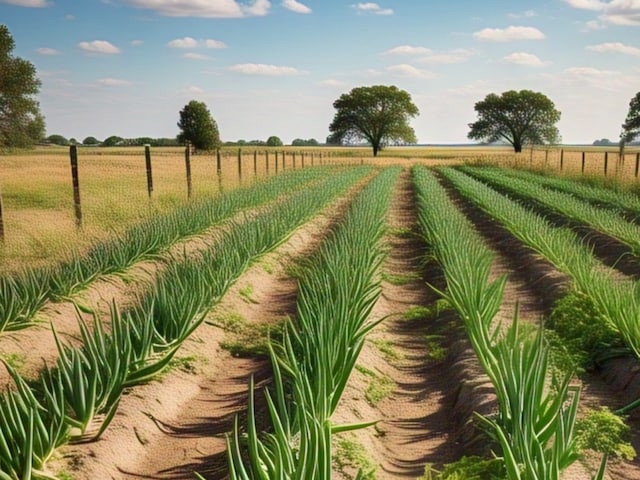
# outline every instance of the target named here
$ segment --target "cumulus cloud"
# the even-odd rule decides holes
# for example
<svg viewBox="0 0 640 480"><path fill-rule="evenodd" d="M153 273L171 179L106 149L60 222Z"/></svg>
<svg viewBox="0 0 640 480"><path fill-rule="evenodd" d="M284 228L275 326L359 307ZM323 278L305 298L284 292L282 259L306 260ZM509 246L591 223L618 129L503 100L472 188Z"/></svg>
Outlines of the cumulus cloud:
<svg viewBox="0 0 640 480"><path fill-rule="evenodd" d="M372 14L379 15L393 15L393 10L389 8L382 8L379 4L371 2L361 3L353 4L351 7L355 9L360 13Z"/></svg>
<svg viewBox="0 0 640 480"><path fill-rule="evenodd" d="M418 60L420 63L436 65L437 64L455 64L464 62L477 53L473 50L465 49L455 49L448 52L432 52Z"/></svg>
<svg viewBox="0 0 640 480"><path fill-rule="evenodd" d="M190 60L207 60L211 58L207 56L202 54L191 52L184 54L183 57Z"/></svg>
<svg viewBox="0 0 640 480"><path fill-rule="evenodd" d="M130 86L131 82L122 79L112 78L103 78L96 81L99 86L112 87L123 87Z"/></svg>
<svg viewBox="0 0 640 480"><path fill-rule="evenodd" d="M426 70L419 69L411 65L407 64L400 64L387 67L386 71L398 76L412 78L433 78L434 76L433 72Z"/></svg>
<svg viewBox="0 0 640 480"><path fill-rule="evenodd" d="M408 45L402 45L389 49L382 53L385 55L411 55L430 54L431 52L430 48Z"/></svg>
<svg viewBox="0 0 640 480"><path fill-rule="evenodd" d="M0 0L0 3L4 3L17 6L32 8L41 8L48 7L51 3L46 0Z"/></svg>
<svg viewBox="0 0 640 480"><path fill-rule="evenodd" d="M636 26L640 26L640 0L613 0L609 1L599 0L564 0L566 3L575 8L599 12L599 19L604 22L617 25Z"/></svg>
<svg viewBox="0 0 640 480"><path fill-rule="evenodd" d="M212 39L208 39L204 41L206 48L213 49L222 49L227 48L227 45L223 42L218 40Z"/></svg>
<svg viewBox="0 0 640 480"><path fill-rule="evenodd" d="M36 48L37 53L42 54L40 55L51 56L59 55L62 53L56 49L45 47L41 48Z"/></svg>
<svg viewBox="0 0 640 480"><path fill-rule="evenodd" d="M510 26L505 29L486 28L473 34L476 39L484 41L505 42L520 40L540 40L545 38L545 34L536 28L535 27L515 26Z"/></svg>
<svg viewBox="0 0 640 480"><path fill-rule="evenodd" d="M175 39L167 43L167 46L171 48L188 49L197 48L198 44L197 40L191 37L185 37L181 39Z"/></svg>
<svg viewBox="0 0 640 480"><path fill-rule="evenodd" d="M603 53L620 53L635 56L640 56L640 48L627 45L620 42L610 42L596 45L587 46L586 49L592 51Z"/></svg>
<svg viewBox="0 0 640 480"><path fill-rule="evenodd" d="M336 79L326 79L319 82L320 85L330 87L341 87L345 85L345 84L346 83Z"/></svg>
<svg viewBox="0 0 640 480"><path fill-rule="evenodd" d="M512 13L508 14L508 17L513 19L526 18L536 17L537 13L533 10L528 10L522 13Z"/></svg>
<svg viewBox="0 0 640 480"><path fill-rule="evenodd" d="M282 5L283 7L296 13L304 14L308 14L313 11L307 6L295 0L283 0Z"/></svg>
<svg viewBox="0 0 640 480"><path fill-rule="evenodd" d="M261 76L290 76L303 74L304 72L293 67L272 65L268 64L262 64L248 63L246 64L237 64L228 68L229 71L246 75Z"/></svg>
<svg viewBox="0 0 640 480"><path fill-rule="evenodd" d="M540 58L533 54L528 53L524 52L515 52L511 54L504 57L503 60L508 63L533 67L541 67L547 65Z"/></svg>
<svg viewBox="0 0 640 480"><path fill-rule="evenodd" d="M226 18L238 18L250 16L263 16L268 14L271 6L270 0L255 0L251 3L241 2L233 0L124 0L125 3L136 8L152 10L160 15L178 17Z"/></svg>
<svg viewBox="0 0 640 480"><path fill-rule="evenodd" d="M98 54L109 55L116 54L120 53L120 49L115 46L108 41L100 40L94 40L96 41L88 42L84 41L79 43L78 47L88 53L93 54Z"/></svg>

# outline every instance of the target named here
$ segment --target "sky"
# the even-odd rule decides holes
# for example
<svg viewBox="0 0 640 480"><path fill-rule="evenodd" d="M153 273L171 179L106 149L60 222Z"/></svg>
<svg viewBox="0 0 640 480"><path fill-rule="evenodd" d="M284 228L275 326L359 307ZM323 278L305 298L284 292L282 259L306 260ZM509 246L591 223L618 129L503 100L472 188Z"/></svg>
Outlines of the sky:
<svg viewBox="0 0 640 480"><path fill-rule="evenodd" d="M411 123L420 144L467 143L468 125L476 120L474 105L490 93L527 89L546 94L562 114L558 127L564 144L591 143L598 138L618 139L632 97L640 90L640 0L447 0L380 0L376 2L313 0L0 0L0 24L6 24L17 46L12 54L33 62L42 85L38 96L48 135L57 134L82 141L85 137L176 137L180 110L191 100L204 102L217 123L222 141L263 140L275 134L286 144L297 138L325 141L335 112L333 102L354 87L392 84L408 92L421 113Z"/></svg>

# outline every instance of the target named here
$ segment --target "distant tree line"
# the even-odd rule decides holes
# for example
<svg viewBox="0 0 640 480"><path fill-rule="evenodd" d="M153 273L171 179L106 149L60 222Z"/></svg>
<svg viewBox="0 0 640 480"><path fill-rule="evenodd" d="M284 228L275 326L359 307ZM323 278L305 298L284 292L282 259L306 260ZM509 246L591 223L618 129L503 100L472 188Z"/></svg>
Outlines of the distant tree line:
<svg viewBox="0 0 640 480"><path fill-rule="evenodd" d="M80 142L74 138L67 138L58 134L54 134L47 137L44 142L46 144L65 146L73 145L96 146L110 147L119 146L141 146L148 145L157 147L166 146L179 146L180 144L176 138L155 138L149 137L125 138L118 136L110 136L102 141L90 135Z"/></svg>

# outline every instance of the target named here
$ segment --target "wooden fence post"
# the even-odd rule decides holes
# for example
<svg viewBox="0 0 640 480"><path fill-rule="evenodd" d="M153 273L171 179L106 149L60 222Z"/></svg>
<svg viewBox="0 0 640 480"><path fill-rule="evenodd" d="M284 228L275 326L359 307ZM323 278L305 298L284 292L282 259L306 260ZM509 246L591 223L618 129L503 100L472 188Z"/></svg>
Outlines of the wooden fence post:
<svg viewBox="0 0 640 480"><path fill-rule="evenodd" d="M275 172L277 175L278 171L278 153L279 152L275 151Z"/></svg>
<svg viewBox="0 0 640 480"><path fill-rule="evenodd" d="M254 168L254 176L257 176L257 150L254 150L253 160Z"/></svg>
<svg viewBox="0 0 640 480"><path fill-rule="evenodd" d="M585 168L585 158L586 154L583 150L582 154L581 167L581 173L584 174Z"/></svg>
<svg viewBox="0 0 640 480"><path fill-rule="evenodd" d="M5 239L4 227L3 218L3 211L2 194L0 190L0 242L4 243Z"/></svg>
<svg viewBox="0 0 640 480"><path fill-rule="evenodd" d="M216 167L217 175L220 176L222 172L221 171L221 156L219 148L216 153Z"/></svg>
<svg viewBox="0 0 640 480"><path fill-rule="evenodd" d="M294 170L296 166L296 154L297 153L293 152L292 157L292 163Z"/></svg>
<svg viewBox="0 0 640 480"><path fill-rule="evenodd" d="M78 168L77 145L70 145L70 157L72 178L73 190L76 225L80 229L82 226L82 218L81 205L80 192L79 181Z"/></svg>
<svg viewBox="0 0 640 480"><path fill-rule="evenodd" d="M304 168L305 166L304 163L304 152L302 152L301 155L301 168L305 169Z"/></svg>
<svg viewBox="0 0 640 480"><path fill-rule="evenodd" d="M191 164L190 159L190 143L186 141L185 152L185 165L186 169L187 189L187 194L188 198L191 198L192 192Z"/></svg>
<svg viewBox="0 0 640 480"><path fill-rule="evenodd" d="M311 154L311 166L314 166L314 156L315 156L313 152Z"/></svg>
<svg viewBox="0 0 640 480"><path fill-rule="evenodd" d="M282 168L283 172L285 170L286 158L286 152L283 151L282 154Z"/></svg>
<svg viewBox="0 0 640 480"><path fill-rule="evenodd" d="M238 172L239 179L241 182L242 178L242 164L241 166L242 160L242 153L240 148L239 147L237 156Z"/></svg>
<svg viewBox="0 0 640 480"><path fill-rule="evenodd" d="M266 173L268 176L269 172L269 158L268 151L265 151L265 157Z"/></svg>
<svg viewBox="0 0 640 480"><path fill-rule="evenodd" d="M638 152L637 154L636 152L635 167L635 177L637 178L639 174L640 168L640 152Z"/></svg>
<svg viewBox="0 0 640 480"><path fill-rule="evenodd" d="M605 177L607 175L608 167L608 152L605 152L604 163L604 173Z"/></svg>
<svg viewBox="0 0 640 480"><path fill-rule="evenodd" d="M151 159L150 145L146 144L145 147L145 158L146 168L147 184L148 194L149 198L151 198L153 190L152 166Z"/></svg>

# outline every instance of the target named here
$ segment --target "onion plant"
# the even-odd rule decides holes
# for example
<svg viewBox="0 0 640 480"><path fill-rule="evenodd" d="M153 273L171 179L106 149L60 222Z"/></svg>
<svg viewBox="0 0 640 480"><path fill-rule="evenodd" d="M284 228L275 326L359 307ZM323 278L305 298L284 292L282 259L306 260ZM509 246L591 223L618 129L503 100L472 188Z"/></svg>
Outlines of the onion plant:
<svg viewBox="0 0 640 480"><path fill-rule="evenodd" d="M52 267L28 270L10 275L0 276L0 331L18 329L29 325L37 311L49 300L59 300L69 297L102 275L121 272L140 260L154 258L178 240L198 233L245 210L274 200L286 192L294 191L319 181L328 176L328 168L308 168L310 169L293 170L254 184L249 187L230 191L215 197L191 201L188 206L148 217L121 233L114 232L109 239L97 243L84 253L72 252L68 261Z"/></svg>
<svg viewBox="0 0 640 480"><path fill-rule="evenodd" d="M343 221L314 256L303 265L300 277L296 319L287 323L281 343L269 342L274 376L273 388L264 390L273 431L266 433L259 432L255 423L254 386L250 384L249 416L246 436L241 436L238 422L228 440L230 479L329 479L331 474L331 434L369 426L371 422L352 425L333 425L331 420L362 347L367 333L380 321L369 321L369 315L380 293L379 269L383 256L381 241L384 230L384 216L388 207L391 190L399 171L395 169L388 169L379 174L355 199ZM241 448L244 443L247 449L247 461Z"/></svg>
<svg viewBox="0 0 640 480"><path fill-rule="evenodd" d="M571 373L559 379L552 376L549 364L549 351L540 328L535 336L528 332L522 333L516 314L510 327L503 327L495 318L501 306L506 278L503 276L493 281L489 280L493 255L469 222L449 199L446 192L433 175L423 167L414 167L414 180L418 194L419 223L426 240L443 269L448 289L440 293L457 311L463 321L476 355L495 388L499 410L496 418L480 417L500 445L509 480L558 480L561 472L579 457L574 429L580 392L570 386Z"/></svg>
<svg viewBox="0 0 640 480"><path fill-rule="evenodd" d="M0 479L5 480L55 479L55 477L48 475L45 470L46 463L51 457L55 450L68 440L69 428L65 415L63 384L60 380L52 382L40 401L22 377L5 362L6 367L15 383L15 389L9 390L0 396L0 475Z"/></svg>
<svg viewBox="0 0 640 480"><path fill-rule="evenodd" d="M628 221L621 215L614 211L597 207L588 202L576 198L571 194L551 189L524 179L504 175L501 170L494 169L474 168L467 167L462 170L479 179L528 201L540 204L549 209L571 219L588 225L594 229L615 238L628 245L636 257L640 255L640 225Z"/></svg>
<svg viewBox="0 0 640 480"><path fill-rule="evenodd" d="M634 280L612 279L611 269L598 262L593 255L591 249L581 242L573 232L567 228L553 226L543 217L504 196L482 183L454 169L444 168L440 170L455 186L459 191L500 222L516 237L550 261L555 267L569 275L573 281L573 288L591 299L596 309L614 330L619 332L628 347L640 358L640 328L637 320L640 316L640 288ZM639 399L621 412L640 405Z"/></svg>

